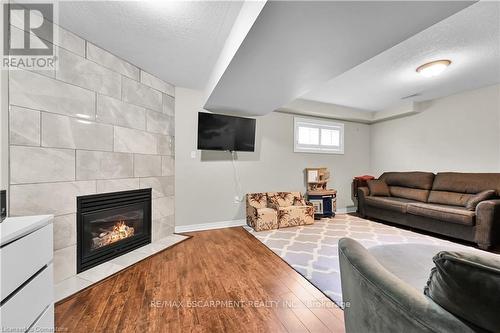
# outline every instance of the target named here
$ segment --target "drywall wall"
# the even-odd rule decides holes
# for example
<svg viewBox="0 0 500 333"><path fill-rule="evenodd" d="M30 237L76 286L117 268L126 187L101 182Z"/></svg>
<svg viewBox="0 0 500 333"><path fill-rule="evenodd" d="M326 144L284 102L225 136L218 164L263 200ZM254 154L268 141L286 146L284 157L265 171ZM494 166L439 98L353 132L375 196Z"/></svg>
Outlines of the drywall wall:
<svg viewBox="0 0 500 333"><path fill-rule="evenodd" d="M241 183L240 189L237 184L230 154L226 152L196 151L197 131L197 113L202 110L203 92L176 87L175 124L176 139L175 150L176 226L182 226L244 219L245 202L235 203L234 196L242 196L247 192L280 191L305 191L304 168L322 166L330 168L333 180L329 185L339 191L338 208L345 208L353 205L351 198L351 177L369 172L369 125L345 122L345 155L293 153L293 115L275 112L257 118L256 151L252 153L237 153L235 164ZM195 158L190 157L192 152L196 153Z"/></svg>
<svg viewBox="0 0 500 333"><path fill-rule="evenodd" d="M418 114L398 119L391 120L371 125L371 170L376 176L385 171L396 170L400 171L409 170L445 171L484 172L500 172L500 84L449 96L420 104Z"/></svg>

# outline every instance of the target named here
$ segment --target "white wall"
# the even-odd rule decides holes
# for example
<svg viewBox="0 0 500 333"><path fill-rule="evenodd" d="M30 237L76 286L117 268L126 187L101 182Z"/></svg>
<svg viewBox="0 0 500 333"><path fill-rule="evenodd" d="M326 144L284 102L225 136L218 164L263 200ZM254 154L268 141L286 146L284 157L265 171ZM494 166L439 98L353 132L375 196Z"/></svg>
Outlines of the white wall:
<svg viewBox="0 0 500 333"><path fill-rule="evenodd" d="M371 170L374 175L379 175L385 171L425 170L425 171L500 172L500 85L495 85L434 100L421 105L423 111L418 114L398 119L391 120L371 125Z"/></svg>
<svg viewBox="0 0 500 333"><path fill-rule="evenodd" d="M175 115L176 139L175 149L176 226L180 226L243 219L244 218L245 202L234 204L234 197L250 192L290 190L305 191L304 168L323 166L329 168L333 179L329 186L339 191L338 208L344 208L353 204L351 200L351 181L353 176L364 174L369 171L369 136L370 130L368 125L345 122L345 155L337 155L293 153L293 115L275 112L257 119L256 151L252 153L238 153L238 159L235 163L241 180L241 194L237 189L234 173L229 153L223 152L197 152L196 158L192 159L190 155L192 151L196 151L197 131L197 113L202 110L203 92L176 87Z"/></svg>

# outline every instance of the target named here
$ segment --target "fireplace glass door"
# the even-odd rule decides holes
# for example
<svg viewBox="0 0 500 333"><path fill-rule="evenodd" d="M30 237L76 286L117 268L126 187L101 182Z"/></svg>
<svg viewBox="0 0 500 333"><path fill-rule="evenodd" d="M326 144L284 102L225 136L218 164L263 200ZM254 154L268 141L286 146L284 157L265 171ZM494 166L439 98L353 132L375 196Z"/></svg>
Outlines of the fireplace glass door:
<svg viewBox="0 0 500 333"><path fill-rule="evenodd" d="M106 247L113 246L119 246L121 241L127 241L134 237L143 235L144 215L142 204L135 204L128 206L104 210L83 215L84 223L84 236L87 246L83 247L87 250L87 255L100 250Z"/></svg>
<svg viewBox="0 0 500 333"><path fill-rule="evenodd" d="M79 272L123 254L143 245L151 242L151 189L128 191L78 197L77 222L77 249L78 253L77 264L77 271Z"/></svg>

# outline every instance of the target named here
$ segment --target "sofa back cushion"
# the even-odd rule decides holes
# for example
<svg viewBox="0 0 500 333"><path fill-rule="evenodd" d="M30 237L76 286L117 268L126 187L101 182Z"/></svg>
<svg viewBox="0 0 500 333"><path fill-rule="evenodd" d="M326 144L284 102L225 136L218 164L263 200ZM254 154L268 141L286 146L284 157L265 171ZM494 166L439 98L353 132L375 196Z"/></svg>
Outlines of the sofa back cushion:
<svg viewBox="0 0 500 333"><path fill-rule="evenodd" d="M380 196L387 197L391 195L390 190L388 186L385 181L381 180L368 180L367 183L368 186L370 191L370 195L373 196Z"/></svg>
<svg viewBox="0 0 500 333"><path fill-rule="evenodd" d="M421 202L427 202L428 197L430 191L428 190L411 188L405 187L395 186L391 186L389 187L391 196L401 198L418 201Z"/></svg>
<svg viewBox="0 0 500 333"><path fill-rule="evenodd" d="M248 193L247 196L247 204L257 209L267 207L267 197L266 193Z"/></svg>
<svg viewBox="0 0 500 333"><path fill-rule="evenodd" d="M447 205L458 206L465 207L467 203L474 195L474 194L459 193L455 192L441 191L436 191L432 190L429 195L428 202L431 203Z"/></svg>
<svg viewBox="0 0 500 333"><path fill-rule="evenodd" d="M268 201L269 203L275 206L282 207L287 207L295 205L301 205L302 201L303 201L302 194L299 192L269 192L267 193Z"/></svg>
<svg viewBox="0 0 500 333"><path fill-rule="evenodd" d="M469 322L478 327L491 332L498 332L500 325L500 318L499 314L500 304L500 260L491 254L475 254L463 252L452 252L444 251L439 253L433 258L435 265L431 272L427 285L424 289L424 294L452 314Z"/></svg>
<svg viewBox="0 0 500 333"><path fill-rule="evenodd" d="M387 172L382 174L379 178L380 180L384 180L389 186L404 187L416 189L429 190L432 188L434 179L434 174L429 172Z"/></svg>
<svg viewBox="0 0 500 333"><path fill-rule="evenodd" d="M466 173L445 172L436 174L432 188L433 191L442 191L463 193L470 194L475 194L487 190L495 190L497 196L500 196L500 173Z"/></svg>

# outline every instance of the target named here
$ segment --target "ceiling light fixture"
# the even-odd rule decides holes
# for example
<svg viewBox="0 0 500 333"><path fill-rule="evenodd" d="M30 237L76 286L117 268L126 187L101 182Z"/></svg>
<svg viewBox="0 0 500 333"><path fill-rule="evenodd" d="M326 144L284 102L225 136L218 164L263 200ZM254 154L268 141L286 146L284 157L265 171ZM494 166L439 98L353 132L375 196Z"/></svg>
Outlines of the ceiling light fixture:
<svg viewBox="0 0 500 333"><path fill-rule="evenodd" d="M442 73L451 63L451 61L446 59L442 59L444 60L439 60L426 63L420 66L416 69L416 73L417 72L425 77L434 77Z"/></svg>

